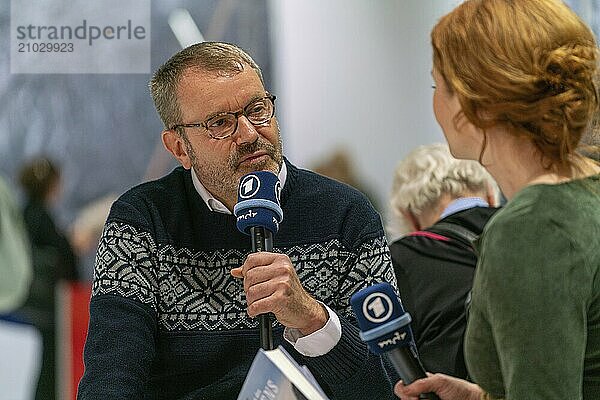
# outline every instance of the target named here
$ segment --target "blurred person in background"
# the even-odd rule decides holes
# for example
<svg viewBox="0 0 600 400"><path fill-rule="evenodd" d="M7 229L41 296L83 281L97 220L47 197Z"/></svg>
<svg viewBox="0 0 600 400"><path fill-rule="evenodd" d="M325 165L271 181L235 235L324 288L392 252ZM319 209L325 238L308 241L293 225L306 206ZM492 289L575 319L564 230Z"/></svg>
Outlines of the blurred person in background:
<svg viewBox="0 0 600 400"><path fill-rule="evenodd" d="M497 188L494 181L484 168L475 161L456 159L451 155L447 144L436 143L418 147L407 155L398 165L395 170L390 203L394 216L400 221L399 225L407 226L411 232L389 245L403 305L413 318L411 324L421 361L428 371L444 373L463 378L467 377L463 353L463 337L466 326L466 303L471 289L477 258L471 242L480 235L486 223L496 211Z"/></svg>
<svg viewBox="0 0 600 400"><path fill-rule="evenodd" d="M19 314L18 310L24 303L29 293L33 272L31 261L31 249L20 209L10 189L0 175L0 358L0 399L5 400L21 399L30 400L35 392L34 388L38 378L41 354L41 344L42 340L37 329L29 324L26 318Z"/></svg>
<svg viewBox="0 0 600 400"><path fill-rule="evenodd" d="M80 274L79 275L80 280L87 282L93 281L93 271L96 252L101 235L112 204L119 197L113 193L109 193L90 202L80 209L69 229L70 233L69 238L77 257Z"/></svg>
<svg viewBox="0 0 600 400"><path fill-rule="evenodd" d="M352 156L348 150L344 148L336 148L322 159L314 164L310 169L317 173L331 178L351 186L365 194L375 209L380 211L380 204L374 193L362 180L357 172L352 160Z"/></svg>
<svg viewBox="0 0 600 400"><path fill-rule="evenodd" d="M435 391L442 400L488 399L527 400L600 399L600 165L576 150L594 114L598 112L598 48L592 32L564 3L554 0L467 0L441 19L432 31L434 95L433 108L453 155L461 159L478 160L495 179L508 202L488 223L476 245L479 257L474 279L464 344L467 369L475 384L443 374L435 374L406 386L398 381L395 391L403 399L415 399L419 393Z"/></svg>
<svg viewBox="0 0 600 400"><path fill-rule="evenodd" d="M12 193L2 177L0 177L0 316L10 314L21 306L27 297L32 277L30 246L21 212Z"/></svg>
<svg viewBox="0 0 600 400"><path fill-rule="evenodd" d="M42 366L35 399L55 399L56 359L55 349L56 327L55 303L57 286L60 281L78 281L77 260L69 240L54 220L51 210L60 197L61 179L59 168L47 157L37 157L23 164L19 172L19 181L25 195L25 204L23 212L25 224L30 239L34 273L30 293L21 312L42 332L43 342L43 355Z"/></svg>

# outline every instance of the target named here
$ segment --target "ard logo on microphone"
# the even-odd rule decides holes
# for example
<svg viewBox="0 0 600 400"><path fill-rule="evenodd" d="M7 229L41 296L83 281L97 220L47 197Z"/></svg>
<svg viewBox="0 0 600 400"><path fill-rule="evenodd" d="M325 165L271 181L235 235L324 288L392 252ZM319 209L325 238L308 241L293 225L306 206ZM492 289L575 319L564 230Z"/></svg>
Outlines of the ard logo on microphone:
<svg viewBox="0 0 600 400"><path fill-rule="evenodd" d="M384 322L389 319L393 311L393 304L390 298L385 294L378 291L367 296L364 301L362 307L362 311L365 318L373 323L379 323Z"/></svg>
<svg viewBox="0 0 600 400"><path fill-rule="evenodd" d="M248 175L244 177L244 178L240 184L239 189L239 194L240 198L245 199L251 198L256 195L260 188L260 181L257 176L252 174L253 175Z"/></svg>

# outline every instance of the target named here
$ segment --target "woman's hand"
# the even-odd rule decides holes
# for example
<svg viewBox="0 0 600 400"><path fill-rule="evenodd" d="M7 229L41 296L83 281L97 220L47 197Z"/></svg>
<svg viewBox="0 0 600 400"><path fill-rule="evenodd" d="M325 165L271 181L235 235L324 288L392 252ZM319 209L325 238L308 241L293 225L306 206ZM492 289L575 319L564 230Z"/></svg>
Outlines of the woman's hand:
<svg viewBox="0 0 600 400"><path fill-rule="evenodd" d="M439 374L428 374L428 378L419 379L407 386L400 381L395 385L394 392L401 400L419 400L419 394L433 392L437 394L441 400L480 400L483 393L482 389L477 385L461 379L438 373Z"/></svg>

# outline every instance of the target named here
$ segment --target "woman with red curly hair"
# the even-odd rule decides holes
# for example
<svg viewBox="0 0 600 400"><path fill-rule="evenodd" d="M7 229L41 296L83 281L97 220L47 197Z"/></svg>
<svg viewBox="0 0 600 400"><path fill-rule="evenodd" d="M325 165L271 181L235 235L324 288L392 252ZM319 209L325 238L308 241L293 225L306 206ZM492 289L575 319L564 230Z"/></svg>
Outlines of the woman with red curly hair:
<svg viewBox="0 0 600 400"><path fill-rule="evenodd" d="M467 0L440 20L432 31L434 92L433 103L436 118L443 130L453 155L458 158L478 160L492 175L509 201L489 222L476 245L480 255L474 281L464 346L466 364L473 383L436 373L405 387L400 381L394 389L402 399L416 399L419 393L434 392L443 400L466 399L600 399L600 164L578 152L577 147L594 114L598 112L597 75L597 45L589 28L562 2L553 0Z"/></svg>

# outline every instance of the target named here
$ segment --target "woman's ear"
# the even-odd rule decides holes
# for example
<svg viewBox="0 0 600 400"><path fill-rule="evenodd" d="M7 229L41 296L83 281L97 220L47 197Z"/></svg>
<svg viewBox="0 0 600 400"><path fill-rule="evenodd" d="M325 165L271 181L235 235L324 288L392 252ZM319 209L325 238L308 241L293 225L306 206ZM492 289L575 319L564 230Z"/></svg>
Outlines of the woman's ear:
<svg viewBox="0 0 600 400"><path fill-rule="evenodd" d="M166 150L170 152L180 163L185 169L190 169L192 166L191 159L188 153L186 144L184 138L178 133L172 129L163 131L161 136L163 144Z"/></svg>

